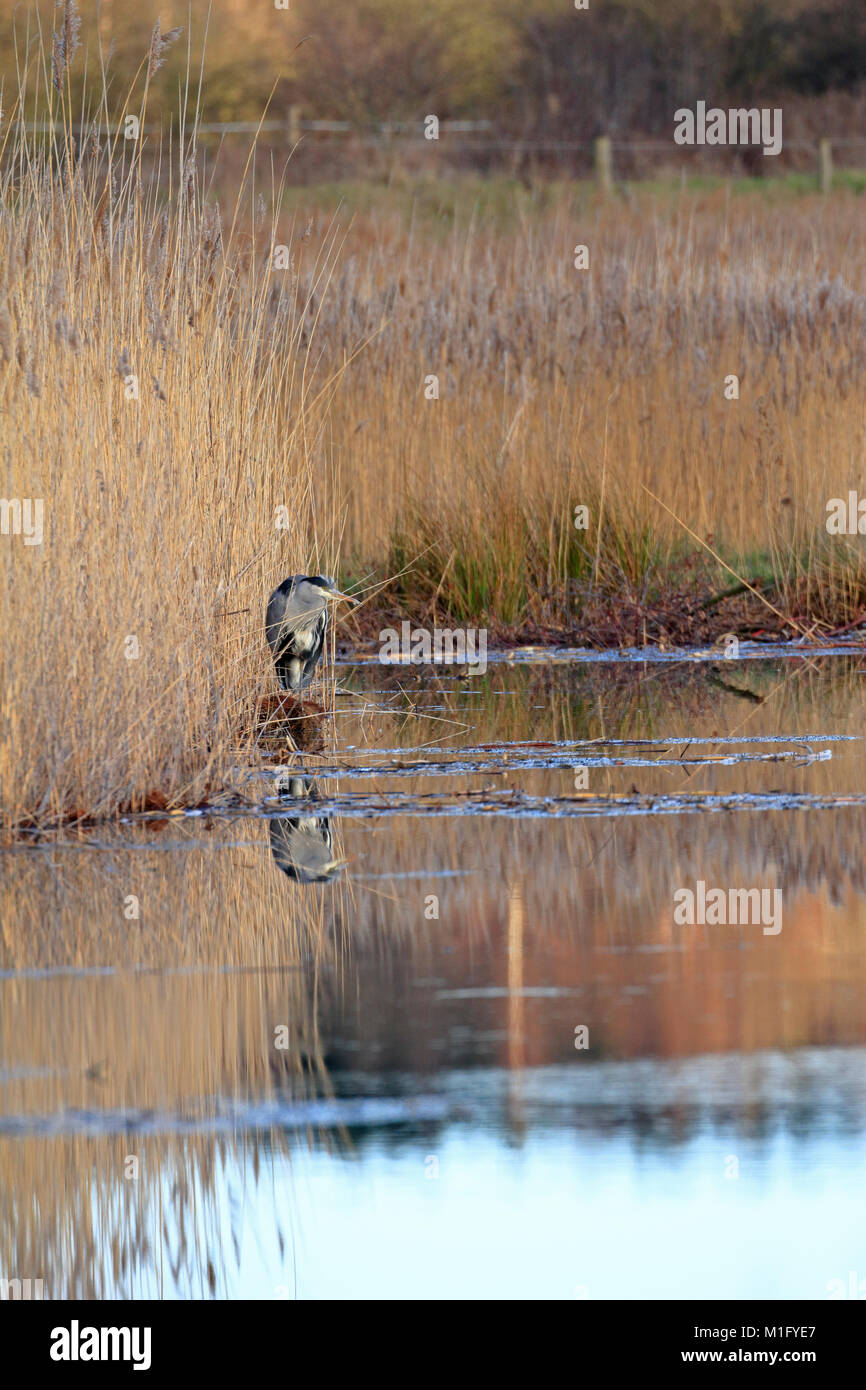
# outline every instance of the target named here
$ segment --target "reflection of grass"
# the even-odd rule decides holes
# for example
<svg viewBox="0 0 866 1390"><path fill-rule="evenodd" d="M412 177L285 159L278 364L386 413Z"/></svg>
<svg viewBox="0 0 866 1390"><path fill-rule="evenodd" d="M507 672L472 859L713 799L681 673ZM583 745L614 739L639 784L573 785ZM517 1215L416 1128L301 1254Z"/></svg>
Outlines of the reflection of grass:
<svg viewBox="0 0 866 1390"><path fill-rule="evenodd" d="M268 854L267 822L166 824L99 838L101 848L51 847L5 854L0 969L118 966L117 974L0 979L0 1055L7 1073L0 1091L3 1114L140 1109L207 1117L217 1097L248 1100L328 1094L341 1086L341 1071L430 1075L431 1067L510 1064L509 999L462 1004L438 1000L437 990L504 985L517 974L512 885L520 881L523 904L519 963L521 983L580 991L558 999L526 999L519 1015L524 1064L574 1063L574 1023L589 1025L594 1058L864 1042L863 811L820 816L778 813L593 822L392 819L370 824L346 819L332 828L350 865L340 886L310 893L288 883ZM51 1297L176 1288L192 1296L234 1292L233 1222L215 1193L235 1165L266 1184L270 1149L289 1142L270 1132L259 1139L195 1136L0 1139L0 1270L44 1278ZM721 664L768 697L755 709L710 688L696 668L627 669L493 668L470 688L482 694L481 710L432 677L425 685L444 708L436 718L404 721L400 707L375 715L381 747L457 733L462 741L669 736L680 741L727 734L862 732L863 690L848 662ZM800 769L755 765L707 770L591 769L589 790L743 790L778 786L837 793L864 784L861 745L836 745L833 762ZM736 930L675 932L671 916L672 892L699 879L725 885L779 884L784 892L785 926L778 940ZM573 770L519 774L528 789L572 792ZM361 716L342 715L342 741L363 748ZM122 1177L127 1155L141 1159L138 1184ZM289 1050L273 1047L275 1025L289 1025ZM439 920L424 917L428 893L440 895ZM138 920L123 916L130 893L139 900Z"/></svg>
<svg viewBox="0 0 866 1390"><path fill-rule="evenodd" d="M90 1139L81 1137L0 1139L0 1168L5 1188L0 1223L0 1256L4 1269L35 1270L44 1281L45 1297L91 1299L181 1296L187 1298L228 1297L234 1293L233 1272L237 1264L239 1229L222 1214L220 1193L229 1166L248 1165L259 1183L258 1166L271 1163L260 1137L253 1136L238 1144L236 1140L183 1135L156 1138L131 1134L123 1138ZM276 1233L282 1247L291 1241L277 1224ZM137 1179L128 1176L131 1158L139 1164ZM280 1134L271 1141L283 1148Z"/></svg>
<svg viewBox="0 0 866 1390"><path fill-rule="evenodd" d="M694 719L710 723L719 735L738 730L745 713L735 702L723 699L708 678L712 670L759 693L768 703L760 718L749 715L748 732L798 734L819 726L823 732L841 731L859 734L860 694L856 677L858 658L728 661L720 650L717 659L701 663L677 662L643 664L639 662L496 663L455 691L454 673L463 668L443 667L441 679L434 668L376 666L376 687L390 691L388 709L409 714L432 697L442 705L443 735L450 721L460 730L455 743L476 741L472 729L484 740L590 739L609 734L621 738L689 734ZM410 719L382 738L412 747L424 741L424 729ZM340 724L342 742L349 738L352 725Z"/></svg>
<svg viewBox="0 0 866 1390"><path fill-rule="evenodd" d="M103 846L5 855L1 968L118 965L118 974L0 979L0 1055L11 1076L0 1088L3 1114L142 1109L207 1116L216 1097L250 1100L327 1094L341 1087L341 1070L374 1074L389 1095L414 1072L429 1089L432 1068L574 1063L574 1025L590 1027L589 1065L599 1058L863 1043L864 814L859 809L822 817L782 814L598 821L389 820L334 826L351 865L339 889L309 894L286 882L268 854L266 821L186 827L209 848L158 849L178 827L135 831L131 850L120 837L100 836ZM235 1288L237 1220L217 1198L230 1169L266 1185L271 1149L292 1146L276 1132L254 1138L170 1135L144 1139L132 1133L121 1138L0 1138L0 1269L43 1278L52 1297L176 1289L193 1297L244 1291ZM700 672L659 670L611 681L597 671L492 670L479 686L487 698L481 716L431 682L445 720L475 719L470 740L674 736L682 741L732 732L862 731L864 694L839 663L781 667L761 664L732 668L771 698L753 710L706 687ZM698 772L591 769L590 789L742 789L786 784L820 792L863 785L863 752L837 745L833 762L800 769L755 765ZM676 931L671 916L672 891L699 879L728 886L778 884L784 893L784 928L778 940L741 929ZM463 1003L439 999L437 992L510 983L569 989L561 998L525 999L518 1012L504 996ZM523 786L571 791L572 772L522 774ZM401 743L401 715L377 715L383 746ZM520 881L522 938L516 942L512 889ZM123 1178L123 1161L129 1154L141 1160L137 1184ZM140 919L125 920L122 906L130 892L139 897ZM289 1025L289 1050L274 1049L273 1028ZM424 918L428 893L439 894L439 920ZM345 742L362 745L358 723L345 719ZM432 721L424 726L433 738L456 726ZM418 742L417 720L404 734ZM21 1066L45 1073L14 1076Z"/></svg>
<svg viewBox="0 0 866 1390"><path fill-rule="evenodd" d="M5 887L3 967L118 967L117 973L0 980L0 1054L5 1072L0 1098L3 1114L51 1115L62 1109L91 1112L141 1110L206 1120L219 1099L301 1098L329 1093L316 1012L329 997L329 987L314 983L317 966L333 979L342 957L316 900L293 895L271 862L264 838L254 836L246 849L203 854L184 849L168 854L145 848L152 835L142 831L139 850L116 856L62 851L16 856ZM44 1277L48 1297L106 1297L177 1290L188 1296L223 1295L231 1288L233 1226L215 1199L219 1166L240 1162L259 1180L261 1140L199 1134L136 1135L100 1139L27 1137L0 1139L0 1269ZM52 933L39 930L39 916L51 901ZM140 917L127 921L123 910L134 892ZM138 1180L125 1176L124 1161L138 1158ZM277 1049L274 1029L288 1028L288 1046ZM267 1144L284 1150L286 1140L276 1131Z"/></svg>

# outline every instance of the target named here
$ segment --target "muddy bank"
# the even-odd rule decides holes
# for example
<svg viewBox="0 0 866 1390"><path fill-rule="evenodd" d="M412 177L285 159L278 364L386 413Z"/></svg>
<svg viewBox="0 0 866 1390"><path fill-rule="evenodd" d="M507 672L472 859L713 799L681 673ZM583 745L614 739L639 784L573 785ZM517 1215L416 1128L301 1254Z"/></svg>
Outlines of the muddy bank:
<svg viewBox="0 0 866 1390"><path fill-rule="evenodd" d="M702 595L674 590L662 599L643 601L598 596L581 604L573 620L548 619L527 614L509 625L490 614L476 614L470 623L427 603L399 609L393 602L364 608L342 628L341 653L347 661L359 653L368 654L379 646L381 633L390 628L399 632L402 623L410 618L413 628L485 628L489 647L510 648L525 646L592 648L600 650L651 647L666 649L723 645L732 636L741 642L782 643L798 640L820 644L841 638L850 643L866 642L866 610L853 617L842 605L834 615L811 613L808 607L790 606L785 597L757 579L749 588L739 583L724 591Z"/></svg>

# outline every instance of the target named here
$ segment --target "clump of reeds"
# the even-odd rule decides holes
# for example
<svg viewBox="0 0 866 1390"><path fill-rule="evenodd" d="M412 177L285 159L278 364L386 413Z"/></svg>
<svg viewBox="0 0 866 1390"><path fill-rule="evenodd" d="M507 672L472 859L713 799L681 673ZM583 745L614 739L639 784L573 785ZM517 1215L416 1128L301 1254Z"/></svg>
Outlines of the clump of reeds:
<svg viewBox="0 0 866 1390"><path fill-rule="evenodd" d="M3 629L0 734L0 821L6 829L141 806L156 792L164 805L195 802L221 781L237 750L239 717L269 676L261 619L266 594L285 574L307 565L334 568L328 526L310 526L308 466L318 433L306 303L296 267L276 270L272 253L275 230L255 214L259 192L247 177L235 206L222 210L206 194L195 124L183 113L162 141L148 133L147 84L173 35L155 30L138 90L110 109L108 77L74 122L65 94L77 39L75 5L67 3L60 13L51 66L40 53L21 63L19 96L0 135L0 414L3 420L2 498L40 500L45 511L42 544L27 544L22 534L0 536L0 609ZM333 237L306 249L305 286L319 293L332 265ZM125 139L126 115L136 112L138 138Z"/></svg>

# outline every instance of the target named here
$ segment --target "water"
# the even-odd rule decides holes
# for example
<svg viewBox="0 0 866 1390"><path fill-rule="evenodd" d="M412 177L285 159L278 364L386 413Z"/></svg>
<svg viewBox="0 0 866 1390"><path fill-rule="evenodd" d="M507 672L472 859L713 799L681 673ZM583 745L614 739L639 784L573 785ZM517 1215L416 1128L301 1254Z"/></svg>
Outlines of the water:
<svg viewBox="0 0 866 1390"><path fill-rule="evenodd" d="M465 681L454 670L341 665L334 716L323 725L321 753L292 754L283 737L266 738L257 767L238 766L232 791L212 814L144 816L121 827L35 839L0 858L0 1278L43 1279L46 1296L725 1298L866 1296L866 876L862 864L866 810L863 664L857 655L639 660L542 660L531 651ZM686 925L675 921L676 893L696 886L781 891L781 921Z"/></svg>

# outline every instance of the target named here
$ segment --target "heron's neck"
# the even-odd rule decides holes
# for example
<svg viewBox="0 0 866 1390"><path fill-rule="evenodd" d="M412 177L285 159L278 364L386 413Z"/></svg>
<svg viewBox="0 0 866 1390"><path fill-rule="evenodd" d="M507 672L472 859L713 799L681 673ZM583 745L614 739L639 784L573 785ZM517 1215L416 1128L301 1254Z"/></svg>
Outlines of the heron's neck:
<svg viewBox="0 0 866 1390"><path fill-rule="evenodd" d="M322 613L321 609L312 608L301 611L297 618L296 623L296 628L306 631L312 630Z"/></svg>

